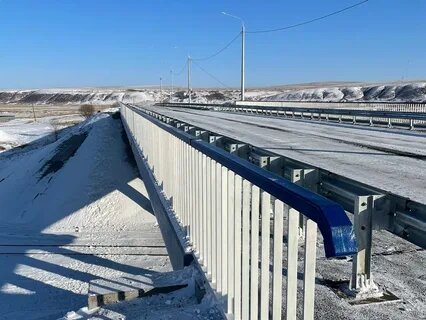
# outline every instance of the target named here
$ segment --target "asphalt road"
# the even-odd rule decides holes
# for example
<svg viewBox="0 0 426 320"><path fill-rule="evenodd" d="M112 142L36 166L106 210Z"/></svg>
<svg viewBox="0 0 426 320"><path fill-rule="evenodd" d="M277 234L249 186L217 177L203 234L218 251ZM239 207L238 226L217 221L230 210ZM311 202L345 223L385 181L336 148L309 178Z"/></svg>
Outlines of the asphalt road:
<svg viewBox="0 0 426 320"><path fill-rule="evenodd" d="M159 112L214 132L228 136L274 152L330 171L344 176L426 204L426 133L416 132L400 129L374 128L333 123L322 123L306 120L275 119L267 117L187 109L150 107Z"/></svg>

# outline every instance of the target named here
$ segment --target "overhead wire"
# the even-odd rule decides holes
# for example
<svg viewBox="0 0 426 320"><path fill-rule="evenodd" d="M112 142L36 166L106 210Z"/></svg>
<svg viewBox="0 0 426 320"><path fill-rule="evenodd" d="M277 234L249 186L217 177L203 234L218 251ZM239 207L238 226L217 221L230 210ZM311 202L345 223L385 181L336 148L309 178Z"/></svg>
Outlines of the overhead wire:
<svg viewBox="0 0 426 320"><path fill-rule="evenodd" d="M178 76L184 72L187 66L188 62L187 60L181 70L177 73L173 72L174 77L175 76Z"/></svg>
<svg viewBox="0 0 426 320"><path fill-rule="evenodd" d="M282 27L278 28L262 30L248 31L244 31L248 34L252 34L267 33L281 31L299 27L321 20L334 16L364 4L370 0L364 0L336 11L334 11L325 15L295 24ZM206 61L212 59L220 54L231 46L240 36L243 33L240 31L236 36L223 47L217 51L213 54L205 57L199 58L189 58L197 67L223 86L229 89L232 89L227 85L225 84L198 64L197 65L196 61ZM188 64L188 59L182 69L177 73L172 72L176 76L182 74L186 68Z"/></svg>
<svg viewBox="0 0 426 320"><path fill-rule="evenodd" d="M213 75L198 64L197 62L193 61L193 62L200 70L204 72L208 75L213 79L219 83L224 87L228 89L232 89L232 88L228 86L228 85L224 83L219 79L215 76Z"/></svg>
<svg viewBox="0 0 426 320"><path fill-rule="evenodd" d="M194 61L204 61L209 60L215 57L224 51L235 41L240 37L241 33L241 30L234 38L223 47L219 50L213 54L209 56L201 58L191 58L193 62Z"/></svg>
<svg viewBox="0 0 426 320"><path fill-rule="evenodd" d="M295 24L282 27L278 28L263 30L250 31L246 31L246 33L254 34L259 33L267 33L280 31L294 28L309 24L317 21L322 20L327 18L341 13L354 8L363 4L369 1L370 0L365 0L355 4L336 11L330 13L310 20L305 21Z"/></svg>

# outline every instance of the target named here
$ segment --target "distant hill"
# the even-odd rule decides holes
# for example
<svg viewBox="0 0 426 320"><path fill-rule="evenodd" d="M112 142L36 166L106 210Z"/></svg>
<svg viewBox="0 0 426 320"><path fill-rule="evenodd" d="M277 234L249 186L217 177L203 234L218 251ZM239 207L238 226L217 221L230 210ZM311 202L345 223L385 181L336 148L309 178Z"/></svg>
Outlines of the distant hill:
<svg viewBox="0 0 426 320"><path fill-rule="evenodd" d="M256 101L326 101L333 102L356 101L419 102L426 102L426 81L415 81L379 83L369 84L357 82L321 82L254 88L247 89L246 99ZM170 93L168 88L163 88L162 96L158 87L124 88L118 87L114 88L49 89L31 90L16 90L0 91L0 103L31 104L101 104L105 105L112 104L118 101L130 103L136 103L165 100L169 101ZM239 100L239 89L231 89L227 90L208 88L204 89L194 88L192 101L201 103L205 102L218 103ZM187 101L187 94L184 88L175 88L171 101L178 102Z"/></svg>

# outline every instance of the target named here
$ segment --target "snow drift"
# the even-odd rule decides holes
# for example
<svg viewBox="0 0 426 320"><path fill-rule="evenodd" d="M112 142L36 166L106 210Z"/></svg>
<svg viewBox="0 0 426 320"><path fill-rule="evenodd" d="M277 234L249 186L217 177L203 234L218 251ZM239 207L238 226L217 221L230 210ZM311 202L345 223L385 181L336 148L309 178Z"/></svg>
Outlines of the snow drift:
<svg viewBox="0 0 426 320"><path fill-rule="evenodd" d="M314 87L295 89L286 89L285 86L278 88L248 89L246 93L247 100L258 101L321 101L336 102L353 101L357 102L368 101L411 102L426 102L426 82L414 82L412 83L400 83L369 85L349 85L322 87L320 83ZM187 92L181 89L174 91L170 100L170 93L166 87L161 94L159 89L155 88L146 89L116 88L105 89L99 88L86 88L82 89L53 89L10 91L0 91L0 103L31 104L71 104L76 105L83 104L110 105L116 102L132 103L168 101L179 102L188 101ZM199 103L221 103L238 100L240 96L240 91L235 89L224 90L212 89L194 89L191 101Z"/></svg>
<svg viewBox="0 0 426 320"><path fill-rule="evenodd" d="M367 101L374 101L405 102L426 102L426 83L410 83L408 84L393 84L385 85L363 86L359 86L339 87L290 90L267 97L261 98L260 101L314 101L341 102L352 101L356 102Z"/></svg>

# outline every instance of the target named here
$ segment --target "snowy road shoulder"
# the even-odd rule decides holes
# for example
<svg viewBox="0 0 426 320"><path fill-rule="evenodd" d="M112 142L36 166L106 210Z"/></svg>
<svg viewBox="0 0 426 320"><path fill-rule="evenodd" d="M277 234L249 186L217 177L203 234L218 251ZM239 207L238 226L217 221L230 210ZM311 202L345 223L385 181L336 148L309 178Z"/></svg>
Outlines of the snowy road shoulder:
<svg viewBox="0 0 426 320"><path fill-rule="evenodd" d="M171 270L170 262L143 182L140 178L128 148L120 119L117 114L97 114L92 119L72 128L58 140L36 148L13 159L0 158L0 202L2 206L0 213L0 319L58 319L71 310L78 310L87 304L88 284L90 280L154 274ZM83 133L87 136L77 144L70 138ZM51 166L51 170L45 171L47 164Z"/></svg>

